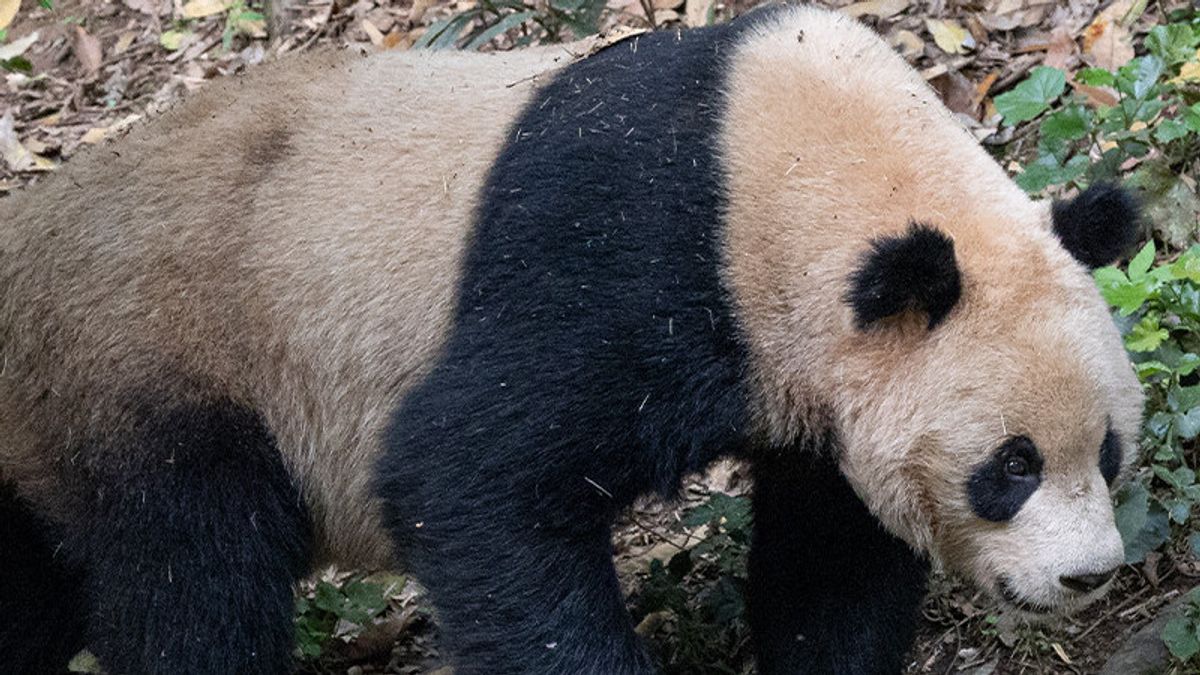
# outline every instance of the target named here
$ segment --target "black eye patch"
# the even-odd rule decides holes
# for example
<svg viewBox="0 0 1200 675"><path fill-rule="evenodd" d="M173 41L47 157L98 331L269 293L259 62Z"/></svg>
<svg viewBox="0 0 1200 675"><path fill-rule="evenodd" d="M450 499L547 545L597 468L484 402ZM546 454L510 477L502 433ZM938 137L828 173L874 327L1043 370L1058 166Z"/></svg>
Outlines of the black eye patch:
<svg viewBox="0 0 1200 675"><path fill-rule="evenodd" d="M1014 517L1040 484L1043 461L1036 447L1028 437L1017 436L1008 439L993 453L991 457L975 469L968 481L967 490L970 503L975 514L981 518L993 522L1005 522Z"/></svg>
<svg viewBox="0 0 1200 675"><path fill-rule="evenodd" d="M1122 451L1119 439L1110 427L1101 445L1099 460L1099 467L1102 475L1107 484L1111 487L1120 471L1122 460Z"/></svg>

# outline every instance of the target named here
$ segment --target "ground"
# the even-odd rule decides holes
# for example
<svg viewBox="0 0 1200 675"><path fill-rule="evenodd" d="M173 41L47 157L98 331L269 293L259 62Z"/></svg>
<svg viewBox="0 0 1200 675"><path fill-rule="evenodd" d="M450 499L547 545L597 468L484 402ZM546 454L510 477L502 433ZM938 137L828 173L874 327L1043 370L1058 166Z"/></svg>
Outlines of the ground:
<svg viewBox="0 0 1200 675"><path fill-rule="evenodd" d="M0 88L0 195L37 181L86 146L103 143L212 80L297 51L326 48L403 49L448 39L436 36L448 17L463 16L460 43L475 41L485 49L505 49L531 42L569 37L571 30L662 27L722 20L747 10L756 0L597 0L530 2L541 22L520 27L515 19L489 34L483 32L511 3L482 0L308 0L268 9L240 0L55 0L49 8L24 0L0 47L0 59L10 70ZM1122 1L1103 8L1094 0L1056 3L1052 0L876 0L869 2L826 2L874 26L922 73L971 131L1009 167L1034 153L1029 126L1001 126L993 100L1042 64L1072 72L1083 64L1113 69L1133 56L1130 38L1161 22L1177 4ZM720 580L737 578L746 530L724 514L702 523L691 516L715 494L743 498L750 485L736 465L724 464L687 484L678 503L643 502L630 512L614 533L619 565L641 631L676 672L751 673L746 633L739 619L713 620L721 611ZM1138 566L1126 566L1107 599L1063 625L1043 629L1010 624L985 597L940 574L934 578L908 673L1096 673L1124 640L1196 584L1200 568L1191 552L1170 544ZM434 673L440 671L436 626L414 581L372 570L383 600L364 614L301 607L301 622L308 618L320 655L303 661L303 673ZM320 604L321 593L341 593L362 571L325 570L305 586L305 602ZM688 615L691 600L662 600L663 580L694 596L705 596L708 609ZM0 27L12 3L0 0ZM685 574L670 576L679 561L689 564ZM84 672L90 669L85 657L75 665ZM353 606L351 593L336 598ZM663 562L651 574L651 560Z"/></svg>

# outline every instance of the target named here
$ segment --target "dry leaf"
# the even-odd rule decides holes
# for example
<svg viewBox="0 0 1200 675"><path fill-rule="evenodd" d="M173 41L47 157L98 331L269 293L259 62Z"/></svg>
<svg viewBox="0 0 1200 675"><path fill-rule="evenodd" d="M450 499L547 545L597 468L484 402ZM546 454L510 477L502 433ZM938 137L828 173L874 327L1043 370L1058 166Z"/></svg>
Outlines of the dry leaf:
<svg viewBox="0 0 1200 675"><path fill-rule="evenodd" d="M13 172L36 171L49 171L55 169L56 165L50 160L30 152L18 139L15 130L11 109L0 118L0 156Z"/></svg>
<svg viewBox="0 0 1200 675"><path fill-rule="evenodd" d="M924 52L925 43L921 38L911 31L905 30L897 30L890 36L889 41L892 46L907 60L912 61Z"/></svg>
<svg viewBox="0 0 1200 675"><path fill-rule="evenodd" d="M700 27L708 25L712 22L713 9L716 3L715 0L687 0L686 4L685 19L688 26L695 27Z"/></svg>
<svg viewBox="0 0 1200 675"><path fill-rule="evenodd" d="M652 4L655 10L675 9L683 5L683 0L652 0Z"/></svg>
<svg viewBox="0 0 1200 675"><path fill-rule="evenodd" d="M6 44L0 45L0 60L7 60L21 55L33 44L38 40L38 32L33 32L25 37Z"/></svg>
<svg viewBox="0 0 1200 675"><path fill-rule="evenodd" d="M1111 107L1119 104L1119 97L1115 89L1108 87L1093 86L1080 83L1073 80L1069 80L1070 86L1077 92L1084 96L1088 104L1094 107Z"/></svg>
<svg viewBox="0 0 1200 675"><path fill-rule="evenodd" d="M162 12L162 4L156 0L123 0L124 4L131 9L149 15L156 16Z"/></svg>
<svg viewBox="0 0 1200 675"><path fill-rule="evenodd" d="M20 4L20 0L0 0L0 29L5 29L10 25L15 16Z"/></svg>
<svg viewBox="0 0 1200 675"><path fill-rule="evenodd" d="M199 18L216 14L223 12L227 8L227 4L225 0L190 0L182 6L182 13L185 18Z"/></svg>
<svg viewBox="0 0 1200 675"><path fill-rule="evenodd" d="M113 55L119 55L125 52L132 44L137 35L134 31L126 31L119 36L113 47Z"/></svg>
<svg viewBox="0 0 1200 675"><path fill-rule="evenodd" d="M425 13L435 4L435 0L414 0L413 4L409 11L408 20L411 25L420 23Z"/></svg>
<svg viewBox="0 0 1200 675"><path fill-rule="evenodd" d="M1070 71L1076 56L1077 46L1073 37L1060 27L1051 36L1043 63L1044 65L1066 71Z"/></svg>
<svg viewBox="0 0 1200 675"><path fill-rule="evenodd" d="M910 0L869 0L861 2L857 2L842 8L840 11L850 16L857 18L866 15L875 16L879 18L889 18L906 10L911 5Z"/></svg>
<svg viewBox="0 0 1200 675"><path fill-rule="evenodd" d="M360 24L361 29L365 32L372 44L378 47L383 45L384 34L368 19L363 19Z"/></svg>
<svg viewBox="0 0 1200 675"><path fill-rule="evenodd" d="M957 21L949 20L926 19L925 23L935 42L944 52L951 54L963 54L975 45L974 38Z"/></svg>
<svg viewBox="0 0 1200 675"><path fill-rule="evenodd" d="M957 71L948 71L928 80L930 84L935 90L944 103L951 111L975 118L978 111L977 87L967 78Z"/></svg>
<svg viewBox="0 0 1200 675"><path fill-rule="evenodd" d="M1082 44L1085 60L1091 65L1113 71L1128 63L1135 55L1131 35L1127 27L1121 25L1120 20L1130 10L1133 0L1118 0L1103 11L1085 28L1082 37Z"/></svg>
<svg viewBox="0 0 1200 675"><path fill-rule="evenodd" d="M102 64L102 52L101 45L98 39L91 35L81 26L75 25L72 31L72 51L88 76L93 76L98 72Z"/></svg>
<svg viewBox="0 0 1200 675"><path fill-rule="evenodd" d="M90 129L80 138L80 143L92 145L102 142L107 137L109 130L109 128L97 127Z"/></svg>
<svg viewBox="0 0 1200 675"><path fill-rule="evenodd" d="M1200 53L1199 49L1195 58L1186 62L1182 65L1178 76L1170 80L1171 84L1176 84L1200 81Z"/></svg>

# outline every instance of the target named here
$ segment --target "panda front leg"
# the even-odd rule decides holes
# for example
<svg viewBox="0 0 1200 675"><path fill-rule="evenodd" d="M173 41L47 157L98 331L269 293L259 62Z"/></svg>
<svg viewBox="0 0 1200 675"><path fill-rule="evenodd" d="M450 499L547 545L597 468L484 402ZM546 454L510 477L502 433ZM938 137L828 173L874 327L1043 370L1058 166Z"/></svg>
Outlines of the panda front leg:
<svg viewBox="0 0 1200 675"><path fill-rule="evenodd" d="M633 630L614 567L608 524L594 523L578 528L548 513L546 519L524 518L518 515L536 488L531 487L525 497L476 496L453 498L446 494L444 504L456 504L456 510L441 517L427 512L419 517L421 544L410 548L406 558L412 571L429 592L456 675L578 674L583 675L649 675L657 671ZM474 509L489 503L496 509Z"/></svg>
<svg viewBox="0 0 1200 675"><path fill-rule="evenodd" d="M911 646L920 602L924 594L928 565L903 542L886 532L853 491L833 461L808 449L795 448L766 452L754 459L754 533L749 565L749 615L760 673L764 675L896 675L903 668L903 660Z"/></svg>

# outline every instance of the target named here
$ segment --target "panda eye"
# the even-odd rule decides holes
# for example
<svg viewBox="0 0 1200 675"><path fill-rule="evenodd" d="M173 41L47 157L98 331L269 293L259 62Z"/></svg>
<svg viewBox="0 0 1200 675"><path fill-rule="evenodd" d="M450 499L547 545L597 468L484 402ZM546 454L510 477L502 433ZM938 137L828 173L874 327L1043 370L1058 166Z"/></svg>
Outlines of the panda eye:
<svg viewBox="0 0 1200 675"><path fill-rule="evenodd" d="M1026 436L1014 436L1007 439L985 460L976 466L966 485L968 498L975 514L984 519L993 522L1004 522L1012 519L1040 485L1043 462L1041 455L1033 441Z"/></svg>
<svg viewBox="0 0 1200 675"><path fill-rule="evenodd" d="M1029 464L1025 458L1018 456L1011 456L1006 461L1004 467L1007 474L1011 476L1020 477L1026 476L1029 472Z"/></svg>

